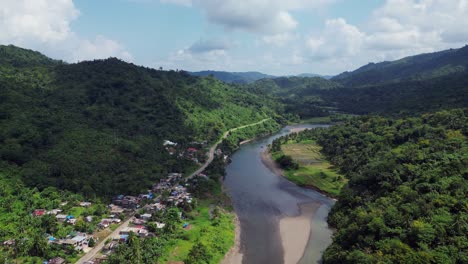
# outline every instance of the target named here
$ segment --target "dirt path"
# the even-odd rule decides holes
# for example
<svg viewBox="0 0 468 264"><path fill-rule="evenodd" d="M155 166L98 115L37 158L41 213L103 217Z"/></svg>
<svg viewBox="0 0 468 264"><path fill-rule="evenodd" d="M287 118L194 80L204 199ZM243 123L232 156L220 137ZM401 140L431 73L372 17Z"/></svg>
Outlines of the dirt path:
<svg viewBox="0 0 468 264"><path fill-rule="evenodd" d="M231 130L226 131L223 135L210 149L208 153L208 158L206 162L197 170L189 176L187 177L188 179L192 178L201 173L209 166L214 159L214 154L218 145L225 139L227 138L230 133L240 129L248 127L257 125L265 122L271 119L272 118L267 118L258 122L230 129Z"/></svg>
<svg viewBox="0 0 468 264"><path fill-rule="evenodd" d="M129 224L133 216L132 216L118 227L110 234L105 238L100 241L100 243L95 246L92 250L87 253L76 262L76 264L82 264L87 261L94 259L96 255L100 252L105 245L105 241L110 238L112 238L118 235L120 231L127 227L128 227Z"/></svg>

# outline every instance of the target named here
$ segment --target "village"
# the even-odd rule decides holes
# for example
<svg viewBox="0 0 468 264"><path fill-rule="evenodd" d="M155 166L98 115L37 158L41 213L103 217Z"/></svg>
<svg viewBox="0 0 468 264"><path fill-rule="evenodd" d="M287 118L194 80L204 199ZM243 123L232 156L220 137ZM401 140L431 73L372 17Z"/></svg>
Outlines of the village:
<svg viewBox="0 0 468 264"><path fill-rule="evenodd" d="M97 264L103 262L116 249L119 244L127 242L131 232L140 237L154 237L167 226L161 216L172 208L182 208L178 212L182 229L191 229L190 223L186 222L182 213L187 208L193 208L195 202L191 193L187 189L192 183L196 183L198 177L208 179L208 176L200 172L196 172L189 177L185 177L180 173L170 173L145 192L135 196L122 194L112 197L111 203L100 209L94 207L104 206L87 201L61 202L58 207L50 210L38 208L31 213L32 217L50 217L55 219L56 224L68 231L64 236L44 234L44 238L49 245L60 248L66 252L82 258L76 263L91 264ZM163 144L170 155L189 160L198 165L206 159L206 154L193 146L182 150L177 144L166 139ZM43 262L43 264L59 264L68 263L64 258L57 256ZM16 240L12 239L1 243L6 247L15 247ZM218 149L213 153L218 156L224 154ZM193 142L202 148L206 143ZM90 258L83 261L86 257Z"/></svg>
<svg viewBox="0 0 468 264"><path fill-rule="evenodd" d="M99 217L95 215L74 215L72 211L78 212L83 211L93 206L92 202L82 201L72 205L65 201L61 203L59 208L49 210L37 209L32 212L33 217L53 216L57 222L75 228L64 237L55 237L46 233L45 238L49 244L58 246L69 252L73 251L83 256L80 260L92 253L91 259L76 263L95 264L103 262L117 247L121 243L125 243L132 232L139 237L148 237L155 236L166 226L165 222L161 221L159 216L171 208L192 206L194 199L187 189L193 179L183 178L181 173L169 173L167 177L154 184L151 189L136 196L128 195L118 195L113 197L111 203L106 206L105 214ZM180 158L185 158L199 164L196 148L191 147L184 151L177 153L176 148L177 144L167 140L163 143L170 155L176 155ZM55 257L42 263L47 264L60 264L67 263L65 259L60 257ZM84 222L95 227L92 233L84 232L77 226ZM15 240L2 242L4 246L14 246ZM190 223L184 221L180 226L185 229L190 227ZM200 173L194 176L208 178L205 174ZM97 253L91 252L95 248L99 249ZM179 217L183 220L182 212L179 212Z"/></svg>
<svg viewBox="0 0 468 264"><path fill-rule="evenodd" d="M50 235L45 237L49 243L61 246L65 249L86 253L99 243L99 238L98 234L104 230L115 230L117 226L127 219L128 225L126 225L116 234L107 238L102 249L101 253L94 258L82 263L91 264L95 264L100 263L105 260L107 255L111 254L118 244L126 242L131 232L140 237L148 237L157 235L155 231L147 226L151 221L153 229L163 229L167 223L157 221L155 214L163 212L170 208L181 206L184 204L191 204L193 200L192 196L187 190L188 183L182 178L182 174L178 173L171 173L165 179L161 179L159 183L154 184L151 190L137 196L123 195L119 195L112 198L112 203L107 206L107 214L99 220L96 231L92 235L85 232L73 231L65 237L61 238L56 238ZM95 221L95 216L83 216L77 217L73 215L64 213L64 210L58 208L53 210L37 209L31 214L35 217L42 217L46 215L53 215L58 222L75 227L78 221L84 221L88 223ZM66 263L65 259L59 257L55 257L43 263L52 264L61 264ZM76 206L87 208L93 205L89 202L79 202ZM10 245L14 246L14 240L3 242L5 246ZM189 223L183 223L182 228L189 226ZM67 205L67 202L63 202L61 206ZM183 217L181 212L179 217Z"/></svg>

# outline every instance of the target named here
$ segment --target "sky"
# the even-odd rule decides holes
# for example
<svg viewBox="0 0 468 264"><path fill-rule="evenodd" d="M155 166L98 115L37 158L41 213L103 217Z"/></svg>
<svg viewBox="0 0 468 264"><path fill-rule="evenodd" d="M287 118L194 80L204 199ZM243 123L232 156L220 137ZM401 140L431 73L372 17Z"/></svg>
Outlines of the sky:
<svg viewBox="0 0 468 264"><path fill-rule="evenodd" d="M72 63L87 60L117 57L126 61L152 68L179 69L191 71L208 70L239 71L257 71L277 75L290 75L304 73L331 75L353 70L370 62L378 62L397 59L411 55L461 47L468 43L468 0L0 0L0 44L10 44L39 51L50 57Z"/></svg>

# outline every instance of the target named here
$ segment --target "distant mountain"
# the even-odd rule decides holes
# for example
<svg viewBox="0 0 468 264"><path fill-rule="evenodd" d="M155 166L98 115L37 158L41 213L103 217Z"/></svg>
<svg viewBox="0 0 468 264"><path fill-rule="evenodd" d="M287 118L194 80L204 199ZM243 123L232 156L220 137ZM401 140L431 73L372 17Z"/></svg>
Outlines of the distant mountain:
<svg viewBox="0 0 468 264"><path fill-rule="evenodd" d="M246 84L254 82L261 79L268 78L275 78L275 76L265 74L258 72L235 72L215 71L201 71L197 72L189 72L190 75L203 77L211 75L217 79L227 83L231 83Z"/></svg>
<svg viewBox="0 0 468 264"><path fill-rule="evenodd" d="M423 80L445 76L455 73L464 72L468 71L468 46L458 49L451 49L433 53L423 54L408 57L394 61L389 61L378 63L370 63L352 72L345 72L334 77L331 79L347 86L356 87L405 81L410 81Z"/></svg>
<svg viewBox="0 0 468 264"><path fill-rule="evenodd" d="M296 75L298 77L320 77L326 79L330 79L334 77L331 75L323 75L311 73L304 73Z"/></svg>
<svg viewBox="0 0 468 264"><path fill-rule="evenodd" d="M290 77L281 77L265 79L261 79L250 85L251 86L261 90L264 92L267 92L279 95L283 95L288 97L303 96L309 95L313 90L319 90L337 88L342 87L339 83L328 80L321 77L301 77L294 76Z"/></svg>

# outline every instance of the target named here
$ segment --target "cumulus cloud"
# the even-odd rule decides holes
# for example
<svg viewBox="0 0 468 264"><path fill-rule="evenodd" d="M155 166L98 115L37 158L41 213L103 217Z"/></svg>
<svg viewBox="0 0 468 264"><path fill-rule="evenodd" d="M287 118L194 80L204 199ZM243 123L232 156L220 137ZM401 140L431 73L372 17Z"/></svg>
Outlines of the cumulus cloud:
<svg viewBox="0 0 468 264"><path fill-rule="evenodd" d="M0 44L12 44L28 48L40 50L50 56L56 57L70 61L99 58L114 56L121 57L122 59L131 60L131 55L126 51L122 45L113 40L108 39L103 36L98 36L93 40L81 38L71 29L71 22L78 18L80 13L71 0L0 0Z"/></svg>
<svg viewBox="0 0 468 264"><path fill-rule="evenodd" d="M308 38L306 44L309 58L322 61L326 61L331 65L336 66L338 57L340 65L352 65L357 66L370 61L391 60L415 54L440 50L465 45L468 39L468 0L387 0L382 7L375 10L367 23L359 27L350 24L342 18L332 19L327 20L323 29L316 34L311 34Z"/></svg>
<svg viewBox="0 0 468 264"><path fill-rule="evenodd" d="M298 23L291 14L291 11L309 8L317 8L335 1L333 0L290 0L286 1L282 0L251 0L247 1L235 0L159 0L163 3L170 3L181 4L187 6L193 6L202 9L210 22L223 26L226 30L241 30L249 32L273 35L284 33L292 30L296 28Z"/></svg>

